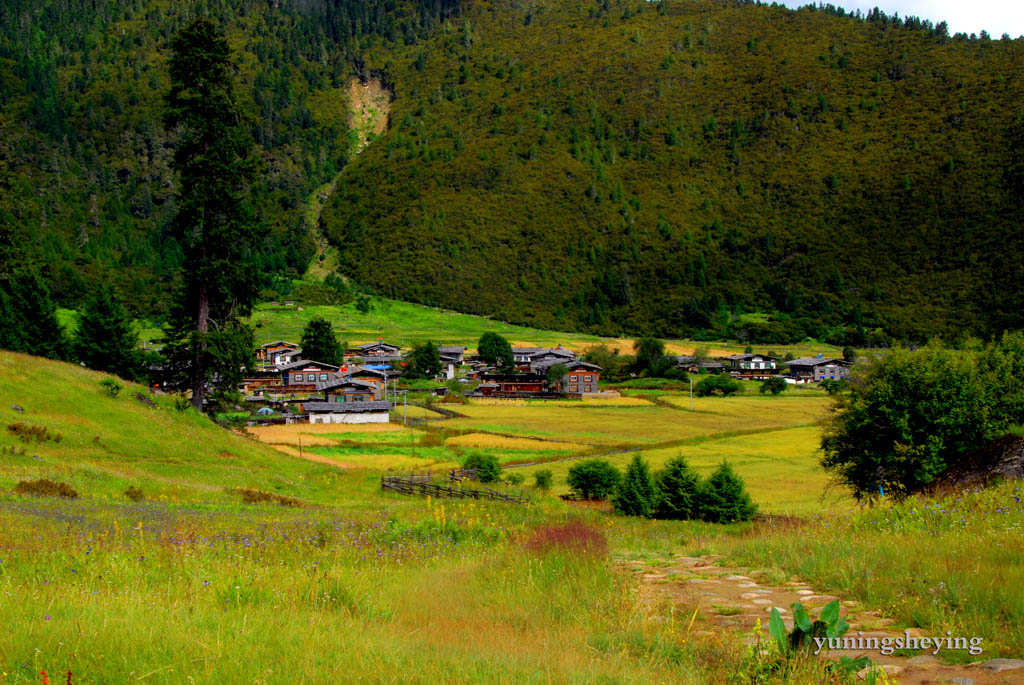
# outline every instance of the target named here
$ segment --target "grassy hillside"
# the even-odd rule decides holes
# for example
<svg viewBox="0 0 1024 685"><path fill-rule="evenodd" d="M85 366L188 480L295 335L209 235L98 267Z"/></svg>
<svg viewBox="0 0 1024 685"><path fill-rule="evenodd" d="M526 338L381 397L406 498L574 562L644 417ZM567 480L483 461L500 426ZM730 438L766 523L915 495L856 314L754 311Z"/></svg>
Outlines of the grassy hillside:
<svg viewBox="0 0 1024 685"><path fill-rule="evenodd" d="M614 335L627 331L674 337L724 330L773 344L817 336L855 344L887 334L910 339L1019 327L1024 239L1015 227L1024 197L1024 137L1020 126L1024 40L969 40L915 19L895 21L873 13L868 21L831 11L703 0L695 2L548 3L476 2L447 30L414 49L388 54L396 90L391 129L346 169L322 218L341 254L342 271L389 296L479 313L539 327L574 328ZM749 311L771 312L768 322L743 318Z"/></svg>
<svg viewBox="0 0 1024 685"><path fill-rule="evenodd" d="M331 501L338 493L338 469L286 455L228 431L191 410L179 411L170 396L151 396L145 387L120 381L124 387L115 398L99 384L108 376L72 365L0 351L0 446L0 491L9 491L18 481L45 478L70 484L84 497L127 501L123 493L128 486L140 487L148 498L177 502L238 503L235 487L252 487L313 502ZM21 438L13 426L45 429L46 439ZM24 414L12 409L12 405L24 408Z"/></svg>

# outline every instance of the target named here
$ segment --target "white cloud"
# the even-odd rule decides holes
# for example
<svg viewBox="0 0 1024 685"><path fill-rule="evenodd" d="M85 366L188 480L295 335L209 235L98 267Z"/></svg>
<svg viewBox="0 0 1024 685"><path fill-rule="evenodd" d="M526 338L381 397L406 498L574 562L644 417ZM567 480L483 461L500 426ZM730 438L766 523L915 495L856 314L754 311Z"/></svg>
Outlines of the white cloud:
<svg viewBox="0 0 1024 685"><path fill-rule="evenodd" d="M901 17L914 16L929 20L936 24L944 20L948 23L950 34L960 32L968 34L986 31L994 38L999 38L1004 32L1013 37L1024 36L1024 0L974 0L970 2L957 0L831 0L832 4L840 5L849 11L859 9L864 13L876 7L890 16L897 12ZM795 7L808 3L798 0L783 0L787 6Z"/></svg>

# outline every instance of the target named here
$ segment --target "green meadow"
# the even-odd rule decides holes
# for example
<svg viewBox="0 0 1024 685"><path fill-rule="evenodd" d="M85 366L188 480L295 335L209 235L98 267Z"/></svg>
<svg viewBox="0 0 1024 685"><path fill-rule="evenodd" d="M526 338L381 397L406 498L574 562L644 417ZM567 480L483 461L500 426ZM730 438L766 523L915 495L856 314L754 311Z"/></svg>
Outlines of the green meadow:
<svg viewBox="0 0 1024 685"><path fill-rule="evenodd" d="M693 605L645 601L638 578L621 570L623 562L715 553L781 580L795 576L894 618L899 626L985 637L986 657L1021 655L1024 605L1016 592L1024 578L1021 495L1013 484L955 499L862 510L829 489L814 452L828 399L820 393L697 399L693 412L675 406L683 395L634 396L620 406L567 402L449 405L465 417L375 426L284 426L241 435L128 382L115 397L100 385L106 376L71 365L0 352L0 624L14 629L0 631L0 683L63 682L71 670L73 683L284 682L750 682L763 657L743 642L751 634L722 632L695 616ZM679 453L704 475L726 458L735 466L762 511L791 517L730 526L631 519L573 506L530 486L532 470L550 467L559 493L573 458L626 449L639 451L655 468ZM408 497L379 490L382 473L453 467L474 450L495 453L508 465L528 459L542 464L519 467L531 505ZM14 494L16 484L40 477L69 484L78 499ZM812 660L797 665L789 682L843 682ZM236 487L297 499L298 506L244 503ZM605 456L621 467L633 452ZM141 490L142 498L129 498L128 486Z"/></svg>

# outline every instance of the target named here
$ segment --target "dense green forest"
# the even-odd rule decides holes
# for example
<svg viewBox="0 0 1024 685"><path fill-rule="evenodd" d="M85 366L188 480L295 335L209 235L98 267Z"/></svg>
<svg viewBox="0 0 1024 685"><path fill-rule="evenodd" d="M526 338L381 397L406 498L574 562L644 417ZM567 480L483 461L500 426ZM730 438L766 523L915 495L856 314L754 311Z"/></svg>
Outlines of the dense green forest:
<svg viewBox="0 0 1024 685"><path fill-rule="evenodd" d="M548 328L787 342L813 336L848 345L1023 328L1024 210L1024 41L948 35L945 24L882 15L852 16L831 7L788 8L723 0L556 2L493 0L107 0L8 0L0 4L0 279L19 263L36 266L61 306L79 307L98 282L111 282L135 314L163 318L183 254L171 233L175 188L170 166L175 136L161 125L170 39L193 15L207 15L225 25L238 68L238 89L263 168L254 192L264 238L256 260L270 286L306 271L316 247L303 205L311 192L341 172L338 189L324 210L321 227L340 251L340 272L380 294ZM390 129L351 161L345 84L354 76L380 78L394 93Z"/></svg>
<svg viewBox="0 0 1024 685"><path fill-rule="evenodd" d="M136 314L160 317L167 311L169 284L179 272L183 254L169 228L175 212L174 179L170 168L175 136L161 124L169 81L166 64L173 35L197 14L211 17L226 27L238 72L238 90L262 164L260 180L252 190L261 220L262 250L252 256L269 278L302 275L314 253L314 241L302 214L310 190L334 177L346 162L349 148L345 83L354 76L369 76L363 51L415 44L428 36L432 27L452 13L455 0L348 0L277 2L258 0L204 0L200 2L145 0L6 0L0 4L0 277L18 263L40 268L58 303L78 307L97 282L112 281Z"/></svg>
<svg viewBox="0 0 1024 685"><path fill-rule="evenodd" d="M1024 41L948 35L947 26L911 17L852 16L830 7L800 9L712 0L681 2L477 2L446 30L392 61L396 91L391 130L348 168L324 219L348 273L390 295L533 325L608 333L641 331L663 336L731 334L762 342L785 342L811 335L844 344L884 343L888 335L915 341L936 334L955 339L965 330L986 333L1022 326L1024 112Z"/></svg>

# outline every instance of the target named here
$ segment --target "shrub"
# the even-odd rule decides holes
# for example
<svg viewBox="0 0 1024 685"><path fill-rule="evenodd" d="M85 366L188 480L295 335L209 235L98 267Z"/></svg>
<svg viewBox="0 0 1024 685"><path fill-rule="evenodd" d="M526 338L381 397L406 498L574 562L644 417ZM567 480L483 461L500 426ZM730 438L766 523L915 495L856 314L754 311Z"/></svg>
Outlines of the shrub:
<svg viewBox="0 0 1024 685"><path fill-rule="evenodd" d="M776 396L782 393L788 387L786 382L781 376L773 376L762 383L760 387L760 393L764 394L769 393Z"/></svg>
<svg viewBox="0 0 1024 685"><path fill-rule="evenodd" d="M134 486L130 486L124 491L124 495L131 500L135 502L139 502L145 499L144 492L139 488Z"/></svg>
<svg viewBox="0 0 1024 685"><path fill-rule="evenodd" d="M32 425L21 422L7 425L7 430L15 435L21 441L27 443L32 441L39 442L53 441L59 443L63 439L60 433L52 433L44 426Z"/></svg>
<svg viewBox="0 0 1024 685"><path fill-rule="evenodd" d="M604 500L613 494L621 481L621 474L615 467L606 461L594 459L581 462L570 468L567 477L567 483L573 492L588 500Z"/></svg>
<svg viewBox="0 0 1024 685"><path fill-rule="evenodd" d="M626 515L650 517L653 513L658 501L657 489L647 464L640 455L636 455L630 463L623 478L619 484L613 502L616 512Z"/></svg>
<svg viewBox="0 0 1024 685"><path fill-rule="evenodd" d="M538 490L547 491L551 489L553 478L553 472L549 469L542 469L534 472L534 485Z"/></svg>
<svg viewBox="0 0 1024 685"><path fill-rule="evenodd" d="M727 374L713 374L707 376L698 382L694 388L695 394L702 397L719 393L725 396L731 395L742 390L742 384L738 380Z"/></svg>
<svg viewBox="0 0 1024 685"><path fill-rule="evenodd" d="M241 495L243 504L250 504L273 503L281 506L298 507L303 507L302 502L296 498L263 491L253 488L237 488L237 492Z"/></svg>
<svg viewBox="0 0 1024 685"><path fill-rule="evenodd" d="M655 511L655 518L678 520L697 518L697 502L700 485L700 478L688 465L681 455L668 461L663 469L657 473L655 480L659 494L659 499Z"/></svg>
<svg viewBox="0 0 1024 685"><path fill-rule="evenodd" d="M116 397L124 387L121 384L115 380L111 379L103 379L99 385L112 397Z"/></svg>
<svg viewBox="0 0 1024 685"><path fill-rule="evenodd" d="M607 553L608 547L606 537L600 530L577 521L567 523L542 526L535 530L524 546L529 550L542 553L553 551L565 551L576 554L584 554L602 558Z"/></svg>
<svg viewBox="0 0 1024 685"><path fill-rule="evenodd" d="M1019 339L1012 335L985 349L948 350L933 344L913 352L894 348L889 354L868 364L851 384L850 391L836 396L830 423L822 439L822 465L842 483L851 487L858 498L875 496L881 491L899 498L926 486L963 456L1001 434L1024 413L1017 405L1020 370L1024 363L1024 355L1016 347Z"/></svg>
<svg viewBox="0 0 1024 685"><path fill-rule="evenodd" d="M523 474L514 472L514 473L507 474L504 478L506 482L512 485L520 485L524 482L525 478Z"/></svg>
<svg viewBox="0 0 1024 685"><path fill-rule="evenodd" d="M719 523L750 520L756 512L756 506L752 503L742 480L732 469L727 462L723 463L700 488L697 497L697 512L702 520Z"/></svg>
<svg viewBox="0 0 1024 685"><path fill-rule="evenodd" d="M491 454L479 453L472 453L463 464L463 468L474 470L477 474L478 480L483 483L488 483L496 481L500 478L501 470L500 464L497 458Z"/></svg>
<svg viewBox="0 0 1024 685"><path fill-rule="evenodd" d="M65 483L52 481L48 479L40 479L33 481L19 481L12 491L16 494L26 495L69 498L74 499L78 497L78 493L69 485Z"/></svg>

